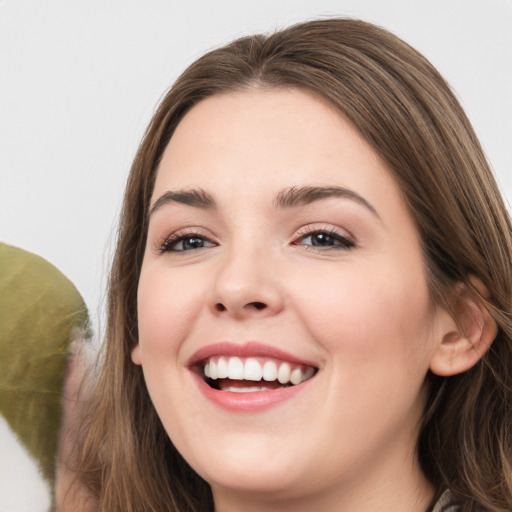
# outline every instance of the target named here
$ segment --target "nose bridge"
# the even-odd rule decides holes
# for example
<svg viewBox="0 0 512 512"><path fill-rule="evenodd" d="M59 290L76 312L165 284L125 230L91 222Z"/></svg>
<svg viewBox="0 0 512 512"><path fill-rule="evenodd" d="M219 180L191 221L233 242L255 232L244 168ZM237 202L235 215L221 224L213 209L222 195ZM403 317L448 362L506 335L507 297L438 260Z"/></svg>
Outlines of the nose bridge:
<svg viewBox="0 0 512 512"><path fill-rule="evenodd" d="M210 302L215 312L229 314L239 317L252 316L263 316L273 314L281 310L283 301L278 281L277 259L268 245L248 236L242 236L238 241L233 243L226 249L215 276Z"/></svg>

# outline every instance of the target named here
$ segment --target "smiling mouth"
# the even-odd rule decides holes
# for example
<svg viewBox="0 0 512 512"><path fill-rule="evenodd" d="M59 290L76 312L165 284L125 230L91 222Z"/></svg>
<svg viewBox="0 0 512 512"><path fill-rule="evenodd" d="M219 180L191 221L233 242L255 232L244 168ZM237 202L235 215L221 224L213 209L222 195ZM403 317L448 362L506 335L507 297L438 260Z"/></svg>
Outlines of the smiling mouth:
<svg viewBox="0 0 512 512"><path fill-rule="evenodd" d="M298 385L310 379L316 374L318 369L312 366L301 365L266 357L255 357L220 356L207 358L199 366L199 371L205 382L213 389L237 393L248 393L281 389Z"/></svg>

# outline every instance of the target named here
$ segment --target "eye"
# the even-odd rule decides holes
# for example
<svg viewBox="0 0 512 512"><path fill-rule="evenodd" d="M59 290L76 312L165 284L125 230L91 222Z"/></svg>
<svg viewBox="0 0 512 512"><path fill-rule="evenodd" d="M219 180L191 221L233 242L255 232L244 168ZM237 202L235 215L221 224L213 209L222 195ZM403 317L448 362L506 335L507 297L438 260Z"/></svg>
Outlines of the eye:
<svg viewBox="0 0 512 512"><path fill-rule="evenodd" d="M196 250L218 245L203 235L194 233L181 234L177 233L172 235L162 242L159 248L159 253L172 252L180 252Z"/></svg>
<svg viewBox="0 0 512 512"><path fill-rule="evenodd" d="M355 242L347 236L340 233L333 229L329 229L325 230L317 230L309 231L305 234L302 234L294 243L294 245L302 245L318 249L336 249L347 250L355 247Z"/></svg>

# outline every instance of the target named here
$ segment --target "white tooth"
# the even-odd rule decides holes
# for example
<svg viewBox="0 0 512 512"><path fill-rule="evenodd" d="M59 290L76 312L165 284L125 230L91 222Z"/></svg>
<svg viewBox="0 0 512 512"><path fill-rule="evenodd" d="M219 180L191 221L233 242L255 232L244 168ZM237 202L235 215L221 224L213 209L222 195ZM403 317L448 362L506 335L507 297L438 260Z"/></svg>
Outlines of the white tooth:
<svg viewBox="0 0 512 512"><path fill-rule="evenodd" d="M248 358L245 362L244 369L244 379L252 381L260 381L262 377L262 369L260 364L257 359L252 358Z"/></svg>
<svg viewBox="0 0 512 512"><path fill-rule="evenodd" d="M295 385L299 384L302 380L302 373L300 368L295 368L295 369L291 371L290 378L290 382L294 385Z"/></svg>
<svg viewBox="0 0 512 512"><path fill-rule="evenodd" d="M283 362L279 367L278 374L277 376L278 380L281 384L285 384L289 382L290 378L291 368L289 363Z"/></svg>
<svg viewBox="0 0 512 512"><path fill-rule="evenodd" d="M273 381L277 379L277 366L275 362L269 360L264 363L262 376L265 381Z"/></svg>
<svg viewBox="0 0 512 512"><path fill-rule="evenodd" d="M225 357L220 357L217 362L217 376L219 379L223 379L228 377L228 363Z"/></svg>
<svg viewBox="0 0 512 512"><path fill-rule="evenodd" d="M236 357L230 357L228 364L228 378L235 380L244 380L244 365L240 358Z"/></svg>
<svg viewBox="0 0 512 512"><path fill-rule="evenodd" d="M208 379L210 376L210 368L209 363L205 363L207 364L204 367L204 374Z"/></svg>
<svg viewBox="0 0 512 512"><path fill-rule="evenodd" d="M228 391L236 393L241 393L254 392L261 391L261 388L257 386L253 386L249 387L242 387L244 388L238 387L228 387L224 389L224 391Z"/></svg>
<svg viewBox="0 0 512 512"><path fill-rule="evenodd" d="M210 362L210 378L214 380L218 379L217 378L217 368L216 364L212 359Z"/></svg>

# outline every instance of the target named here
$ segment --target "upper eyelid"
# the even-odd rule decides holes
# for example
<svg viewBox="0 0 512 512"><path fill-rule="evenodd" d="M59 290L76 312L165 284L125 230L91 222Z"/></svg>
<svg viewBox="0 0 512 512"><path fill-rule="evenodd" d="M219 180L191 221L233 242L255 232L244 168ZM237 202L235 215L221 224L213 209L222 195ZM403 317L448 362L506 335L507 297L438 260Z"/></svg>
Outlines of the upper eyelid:
<svg viewBox="0 0 512 512"><path fill-rule="evenodd" d="M317 223L312 223L307 225L303 226L296 231L294 237L297 238L303 237L307 235L322 232L326 232L330 234L349 239L355 241L356 237L352 233L346 229L329 224Z"/></svg>
<svg viewBox="0 0 512 512"><path fill-rule="evenodd" d="M215 239L214 235L207 229L202 227L194 226L188 226L183 228L175 229L169 232L165 236L161 237L162 240L166 240L172 238L178 238L184 236L191 236L195 235L210 239Z"/></svg>

